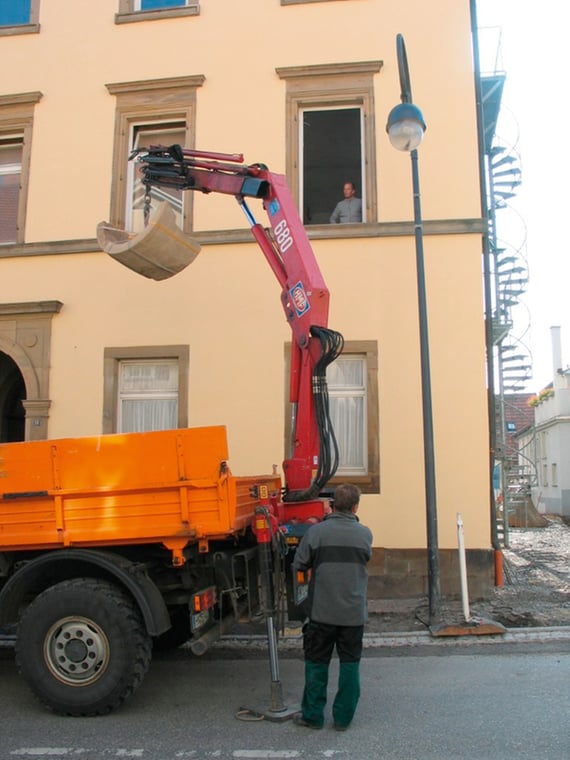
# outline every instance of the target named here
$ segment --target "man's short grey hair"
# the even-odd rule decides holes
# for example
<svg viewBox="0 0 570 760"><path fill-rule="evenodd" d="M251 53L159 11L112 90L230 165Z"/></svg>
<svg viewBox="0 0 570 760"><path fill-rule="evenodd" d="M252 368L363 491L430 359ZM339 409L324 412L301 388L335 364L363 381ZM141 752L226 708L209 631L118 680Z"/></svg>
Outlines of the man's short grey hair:
<svg viewBox="0 0 570 760"><path fill-rule="evenodd" d="M348 512L359 503L360 497L360 489L356 486L352 484L341 484L335 489L333 501L334 510L340 512Z"/></svg>

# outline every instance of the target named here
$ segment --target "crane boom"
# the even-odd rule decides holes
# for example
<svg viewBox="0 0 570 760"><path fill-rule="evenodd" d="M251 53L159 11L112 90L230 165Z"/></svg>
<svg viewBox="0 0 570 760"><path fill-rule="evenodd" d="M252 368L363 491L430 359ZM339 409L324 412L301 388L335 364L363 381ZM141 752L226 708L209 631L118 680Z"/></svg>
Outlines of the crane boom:
<svg viewBox="0 0 570 760"><path fill-rule="evenodd" d="M329 293L284 176L272 172L263 164L245 165L241 154L228 154L191 150L175 145L171 146L154 146L133 152L131 157L138 162L146 192L146 218L150 210L151 187L156 186L233 195L246 215L253 235L280 285L282 307L293 334L293 344L291 356L289 397L292 407L292 426L291 449L283 464L285 481L284 502L307 501L316 498L337 470L339 457L338 447L329 414L326 368L341 352L343 344L342 335L328 328ZM270 229L257 222L247 203L248 198L260 199L270 222Z"/></svg>

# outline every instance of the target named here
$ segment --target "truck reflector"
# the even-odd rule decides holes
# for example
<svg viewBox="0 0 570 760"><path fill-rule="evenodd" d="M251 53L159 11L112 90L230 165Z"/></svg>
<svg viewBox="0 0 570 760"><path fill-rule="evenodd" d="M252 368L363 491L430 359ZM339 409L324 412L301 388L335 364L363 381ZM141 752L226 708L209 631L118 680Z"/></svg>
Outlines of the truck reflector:
<svg viewBox="0 0 570 760"><path fill-rule="evenodd" d="M193 595L192 602L192 610L195 612L201 612L209 609L214 606L216 599L216 590L214 586L212 586Z"/></svg>

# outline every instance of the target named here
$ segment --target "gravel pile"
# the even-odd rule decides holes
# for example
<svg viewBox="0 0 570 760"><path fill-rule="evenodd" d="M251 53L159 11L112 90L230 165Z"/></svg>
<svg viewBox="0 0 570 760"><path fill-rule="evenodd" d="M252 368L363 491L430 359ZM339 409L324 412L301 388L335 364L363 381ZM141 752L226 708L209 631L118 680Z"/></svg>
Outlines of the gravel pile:
<svg viewBox="0 0 570 760"><path fill-rule="evenodd" d="M504 560L505 580L504 587L495 589L493 597L482 606L498 621L509 627L570 625L570 528L558 517L548 516L546 528L512 528L509 532L509 548L504 550Z"/></svg>

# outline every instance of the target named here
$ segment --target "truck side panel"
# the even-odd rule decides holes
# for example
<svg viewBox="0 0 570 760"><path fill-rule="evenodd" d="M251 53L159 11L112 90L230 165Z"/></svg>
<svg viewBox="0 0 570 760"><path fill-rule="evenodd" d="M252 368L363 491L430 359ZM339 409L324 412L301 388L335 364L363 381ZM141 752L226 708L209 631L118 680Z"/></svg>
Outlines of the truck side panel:
<svg viewBox="0 0 570 760"><path fill-rule="evenodd" d="M225 427L209 427L0 445L0 551L41 549L77 545L88 546L160 542L180 548L189 541L226 537L244 531L258 502L249 494L253 485L262 482L278 490L281 482L276 475L257 478L233 478L226 464L228 454Z"/></svg>

